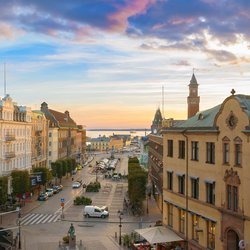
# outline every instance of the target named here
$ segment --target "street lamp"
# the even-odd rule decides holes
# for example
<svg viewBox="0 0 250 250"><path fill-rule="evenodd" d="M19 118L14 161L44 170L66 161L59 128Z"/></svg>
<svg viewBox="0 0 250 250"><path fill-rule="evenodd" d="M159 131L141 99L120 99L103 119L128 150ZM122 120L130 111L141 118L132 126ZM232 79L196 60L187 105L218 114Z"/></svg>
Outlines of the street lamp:
<svg viewBox="0 0 250 250"><path fill-rule="evenodd" d="M123 217L121 216L123 216L123 212L119 210L118 210L119 224L119 245L121 245L121 235L122 221Z"/></svg>
<svg viewBox="0 0 250 250"><path fill-rule="evenodd" d="M18 213L18 249L21 249L21 208L19 207L17 207L16 210Z"/></svg>

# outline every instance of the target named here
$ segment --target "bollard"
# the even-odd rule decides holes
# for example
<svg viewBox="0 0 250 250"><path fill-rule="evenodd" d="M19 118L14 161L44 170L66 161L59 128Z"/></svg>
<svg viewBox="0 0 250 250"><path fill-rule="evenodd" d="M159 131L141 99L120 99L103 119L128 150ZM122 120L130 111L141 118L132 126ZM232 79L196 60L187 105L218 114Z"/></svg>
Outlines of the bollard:
<svg viewBox="0 0 250 250"><path fill-rule="evenodd" d="M117 232L115 232L115 239L117 239Z"/></svg>
<svg viewBox="0 0 250 250"><path fill-rule="evenodd" d="M80 246L82 246L82 240L80 240Z"/></svg>
<svg viewBox="0 0 250 250"><path fill-rule="evenodd" d="M61 241L59 241L59 247L61 247Z"/></svg>

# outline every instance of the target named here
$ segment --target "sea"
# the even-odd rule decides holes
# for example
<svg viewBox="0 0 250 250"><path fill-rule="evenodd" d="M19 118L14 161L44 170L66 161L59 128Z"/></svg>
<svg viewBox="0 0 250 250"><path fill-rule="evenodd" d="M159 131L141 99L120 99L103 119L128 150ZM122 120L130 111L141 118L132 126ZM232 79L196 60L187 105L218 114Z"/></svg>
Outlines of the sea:
<svg viewBox="0 0 250 250"><path fill-rule="evenodd" d="M87 137L94 138L96 138L100 136L104 136L108 137L114 135L122 135L120 134L126 135L130 135L134 137L137 136L141 137L149 134L150 132L150 130L106 130L102 129L100 130L87 130L86 133Z"/></svg>

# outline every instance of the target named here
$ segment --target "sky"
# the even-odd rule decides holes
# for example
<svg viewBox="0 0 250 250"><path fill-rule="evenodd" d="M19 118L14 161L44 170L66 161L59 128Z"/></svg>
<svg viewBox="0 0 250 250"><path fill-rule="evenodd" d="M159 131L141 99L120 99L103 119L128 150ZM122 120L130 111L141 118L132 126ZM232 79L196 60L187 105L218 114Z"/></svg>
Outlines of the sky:
<svg viewBox="0 0 250 250"><path fill-rule="evenodd" d="M48 103L49 108L63 112L67 110L76 122L90 128L149 128L157 108L162 108L162 86L164 86L164 118L187 119L187 105L188 87L193 71L199 84L200 110L204 110L217 105L229 96L232 88L236 89L236 94L250 94L250 41L250 0L76 0L72 1L66 0L55 1L47 0L0 0L0 96L4 97L4 63L6 63L6 78L7 92L17 104L39 109L42 102Z"/></svg>

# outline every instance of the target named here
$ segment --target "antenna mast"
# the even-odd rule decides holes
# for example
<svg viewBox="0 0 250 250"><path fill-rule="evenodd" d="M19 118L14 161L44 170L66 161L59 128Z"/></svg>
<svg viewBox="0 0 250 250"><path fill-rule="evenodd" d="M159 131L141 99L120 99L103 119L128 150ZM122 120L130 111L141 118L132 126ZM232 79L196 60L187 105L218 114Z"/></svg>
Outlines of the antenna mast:
<svg viewBox="0 0 250 250"><path fill-rule="evenodd" d="M6 64L4 61L4 96L6 96Z"/></svg>
<svg viewBox="0 0 250 250"><path fill-rule="evenodd" d="M164 86L162 86L162 114L163 118L165 118L164 111Z"/></svg>

